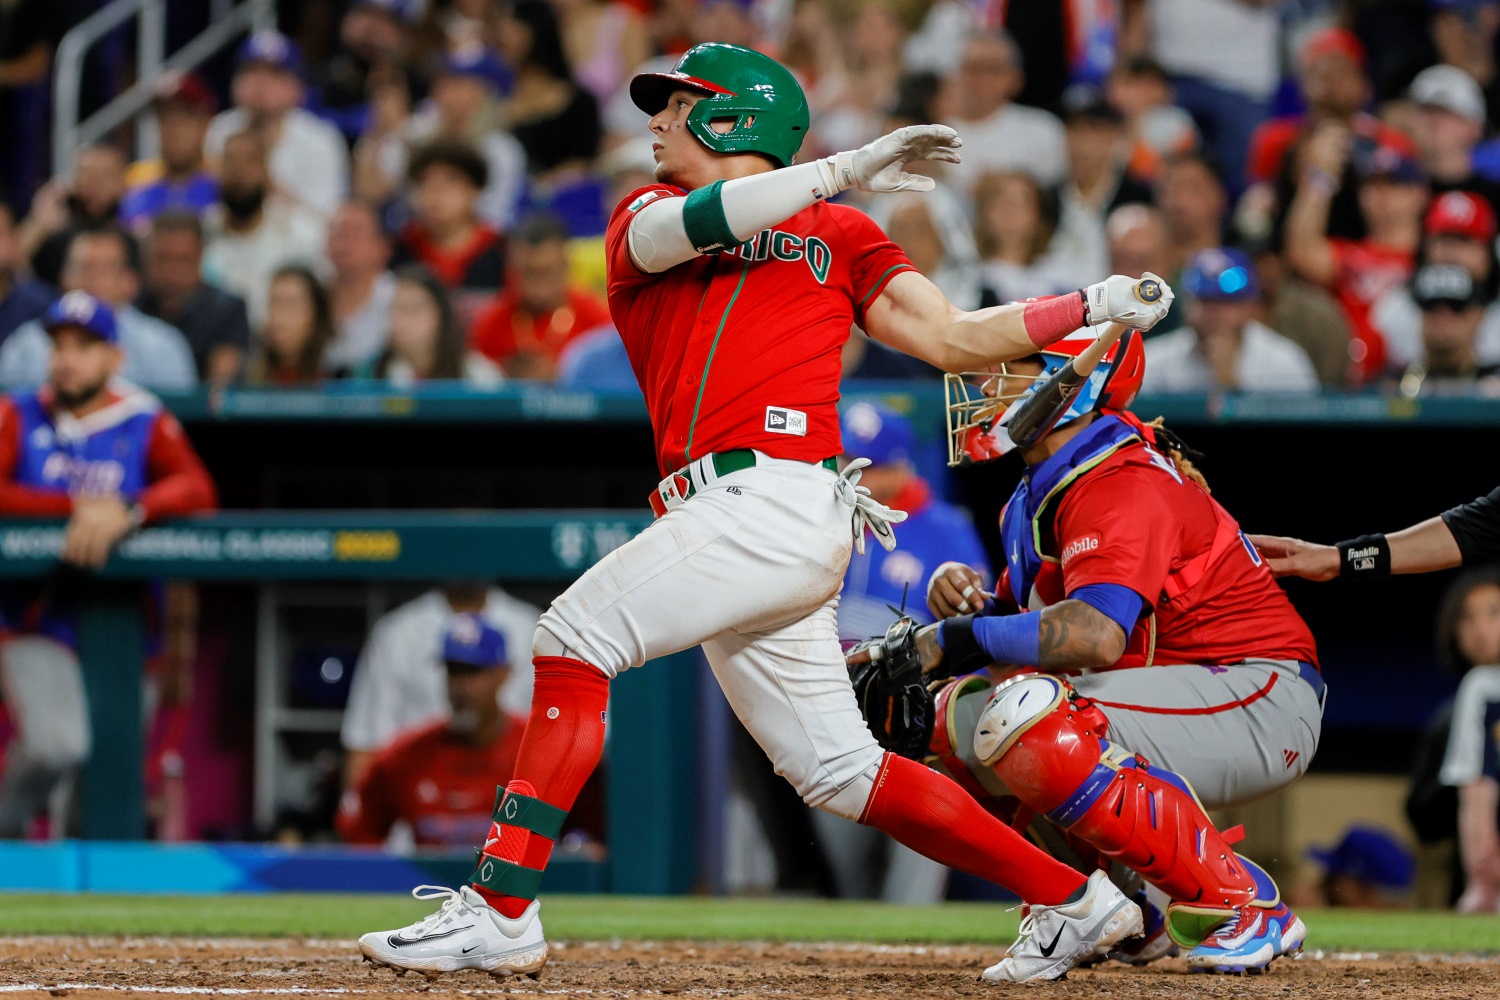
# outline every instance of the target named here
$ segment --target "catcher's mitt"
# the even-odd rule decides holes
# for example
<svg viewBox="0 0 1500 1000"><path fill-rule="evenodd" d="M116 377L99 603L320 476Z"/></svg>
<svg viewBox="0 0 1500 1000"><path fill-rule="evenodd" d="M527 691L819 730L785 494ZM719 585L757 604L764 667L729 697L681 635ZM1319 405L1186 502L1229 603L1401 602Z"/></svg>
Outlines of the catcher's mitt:
<svg viewBox="0 0 1500 1000"><path fill-rule="evenodd" d="M846 663L860 709L871 731L881 746L904 757L920 760L928 754L933 716L934 697L927 687L915 641L917 622L903 615L891 625L884 636L865 640L846 650Z"/></svg>

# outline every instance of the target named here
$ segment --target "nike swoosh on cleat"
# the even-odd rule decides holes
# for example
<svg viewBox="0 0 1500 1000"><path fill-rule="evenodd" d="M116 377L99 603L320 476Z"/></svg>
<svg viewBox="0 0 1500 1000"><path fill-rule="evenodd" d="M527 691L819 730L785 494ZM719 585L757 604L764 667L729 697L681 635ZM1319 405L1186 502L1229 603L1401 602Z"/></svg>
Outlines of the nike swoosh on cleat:
<svg viewBox="0 0 1500 1000"><path fill-rule="evenodd" d="M1059 941L1065 927L1059 927L1057 933L1049 944L1040 948L1040 952L1043 957L1051 957Z"/></svg>
<svg viewBox="0 0 1500 1000"><path fill-rule="evenodd" d="M454 928L444 932L426 935L419 938L406 938L401 936L400 932L392 933L387 940L392 947L399 947L413 945L424 942L442 939L453 935L461 931L470 929L475 925L466 925L462 927Z"/></svg>
<svg viewBox="0 0 1500 1000"><path fill-rule="evenodd" d="M480 945L476 943L461 950L463 954L467 954L479 947Z"/></svg>

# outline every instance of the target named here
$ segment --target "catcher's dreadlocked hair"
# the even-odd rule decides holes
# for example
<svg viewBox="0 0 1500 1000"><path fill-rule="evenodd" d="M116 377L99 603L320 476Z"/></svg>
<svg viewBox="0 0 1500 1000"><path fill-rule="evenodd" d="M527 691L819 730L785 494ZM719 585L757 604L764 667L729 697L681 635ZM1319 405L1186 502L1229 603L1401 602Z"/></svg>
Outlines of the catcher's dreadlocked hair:
<svg viewBox="0 0 1500 1000"><path fill-rule="evenodd" d="M1158 442L1164 446L1168 456L1179 469L1207 493L1212 494L1204 476L1194 463L1193 459L1202 460L1205 456L1200 452L1191 448L1174 432L1167 429L1164 424L1164 417L1159 416L1147 425L1153 428Z"/></svg>

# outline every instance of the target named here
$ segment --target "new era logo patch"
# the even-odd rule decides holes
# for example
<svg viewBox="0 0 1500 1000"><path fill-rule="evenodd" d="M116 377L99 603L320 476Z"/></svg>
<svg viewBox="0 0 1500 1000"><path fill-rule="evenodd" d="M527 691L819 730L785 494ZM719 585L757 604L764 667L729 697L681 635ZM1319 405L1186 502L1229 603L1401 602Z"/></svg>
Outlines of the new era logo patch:
<svg viewBox="0 0 1500 1000"><path fill-rule="evenodd" d="M807 417L805 412L791 409L768 406L766 411L765 430L769 432L786 434L798 436L805 436L807 432Z"/></svg>
<svg viewBox="0 0 1500 1000"><path fill-rule="evenodd" d="M1286 768L1291 769L1300 756L1300 752L1289 749L1284 749L1283 754Z"/></svg>

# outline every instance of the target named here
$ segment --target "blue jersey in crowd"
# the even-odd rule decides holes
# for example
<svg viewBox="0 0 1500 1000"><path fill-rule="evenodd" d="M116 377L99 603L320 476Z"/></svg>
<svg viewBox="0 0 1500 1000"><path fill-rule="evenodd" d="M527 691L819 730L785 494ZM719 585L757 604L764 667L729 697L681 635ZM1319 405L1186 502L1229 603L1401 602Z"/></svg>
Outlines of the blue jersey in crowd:
<svg viewBox="0 0 1500 1000"><path fill-rule="evenodd" d="M909 511L908 519L895 526L897 549L888 553L879 544L867 544L864 556L855 551L849 564L838 610L840 639L855 640L883 634L895 616L889 608L901 606L903 590L909 587L905 610L920 624L933 621L926 605L926 585L931 574L942 562L955 561L974 567L991 579L987 558L973 522L964 509L930 497L925 483L918 481L916 489L908 489L893 505Z"/></svg>

